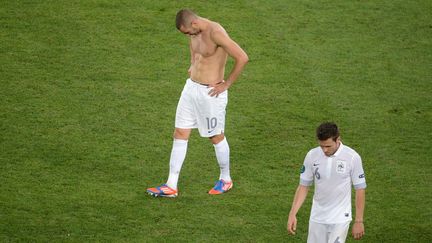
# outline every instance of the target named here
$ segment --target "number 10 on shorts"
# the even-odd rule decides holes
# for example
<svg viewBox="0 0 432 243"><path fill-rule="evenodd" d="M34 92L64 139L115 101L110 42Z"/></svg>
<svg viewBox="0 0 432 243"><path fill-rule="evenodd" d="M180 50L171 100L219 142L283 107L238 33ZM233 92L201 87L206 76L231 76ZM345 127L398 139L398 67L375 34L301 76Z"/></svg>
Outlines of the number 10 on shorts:
<svg viewBox="0 0 432 243"><path fill-rule="evenodd" d="M217 125L217 119L216 117L208 118L209 117L206 118L207 122L207 126L209 131L215 129Z"/></svg>

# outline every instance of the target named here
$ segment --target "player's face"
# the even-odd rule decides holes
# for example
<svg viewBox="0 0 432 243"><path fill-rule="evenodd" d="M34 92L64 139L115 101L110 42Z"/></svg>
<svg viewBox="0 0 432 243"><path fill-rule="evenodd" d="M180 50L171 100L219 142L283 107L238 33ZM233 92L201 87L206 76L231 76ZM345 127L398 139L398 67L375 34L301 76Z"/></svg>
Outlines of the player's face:
<svg viewBox="0 0 432 243"><path fill-rule="evenodd" d="M331 156L336 152L340 145L340 138L338 137L335 142L332 137L328 139L323 141L319 140L319 144L321 148L326 156Z"/></svg>
<svg viewBox="0 0 432 243"><path fill-rule="evenodd" d="M180 28L180 31L184 34L191 36L195 36L199 34L201 31L200 29L195 26L195 23L194 25L193 23L188 26L187 27L182 25Z"/></svg>

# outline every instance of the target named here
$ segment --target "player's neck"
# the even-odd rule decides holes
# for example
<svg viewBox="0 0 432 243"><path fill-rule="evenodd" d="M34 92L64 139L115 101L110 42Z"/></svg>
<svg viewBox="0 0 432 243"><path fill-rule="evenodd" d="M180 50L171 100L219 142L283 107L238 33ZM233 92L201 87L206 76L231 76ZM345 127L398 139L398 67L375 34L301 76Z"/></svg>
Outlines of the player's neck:
<svg viewBox="0 0 432 243"><path fill-rule="evenodd" d="M204 32L208 30L211 22L210 20L200 17L197 20L198 28L199 28L201 32L202 31Z"/></svg>

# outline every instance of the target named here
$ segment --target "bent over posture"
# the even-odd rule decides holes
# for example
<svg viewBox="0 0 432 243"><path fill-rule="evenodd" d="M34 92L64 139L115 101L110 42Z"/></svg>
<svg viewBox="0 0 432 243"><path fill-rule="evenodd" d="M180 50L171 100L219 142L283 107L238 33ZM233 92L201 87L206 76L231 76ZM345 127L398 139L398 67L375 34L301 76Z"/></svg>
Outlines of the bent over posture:
<svg viewBox="0 0 432 243"><path fill-rule="evenodd" d="M365 194L366 182L361 159L358 153L341 142L337 125L333 123L323 123L317 129L317 137L320 146L309 151L306 156L301 170L300 183L296 191L289 216L287 226L288 233L295 234L297 223L296 215L307 195L309 186L315 183L315 189L309 223L308 243L341 243L345 242L352 217L351 206L351 184L353 185L356 193L355 200L356 214L352 230L353 238L360 239L364 234L364 225L363 218L365 203Z"/></svg>
<svg viewBox="0 0 432 243"><path fill-rule="evenodd" d="M220 167L220 173L219 180L208 194L221 194L231 189L233 185L230 175L230 160L229 155L230 151L228 143L224 134L226 107L228 100L228 88L236 81L248 60L248 56L237 43L230 38L224 28L219 24L199 16L190 10L184 9L178 12L176 16L176 26L178 30L190 38L191 65L188 71L190 78L187 79L178 104L176 114L173 146L171 151L169 176L167 182L157 187L147 189L148 193L154 196L171 197L176 197L178 193L177 185L181 168L185 158L190 135L193 128L198 128L201 137L208 137L214 146L216 157ZM234 58L234 65L228 77L224 80L224 72L228 56Z"/></svg>

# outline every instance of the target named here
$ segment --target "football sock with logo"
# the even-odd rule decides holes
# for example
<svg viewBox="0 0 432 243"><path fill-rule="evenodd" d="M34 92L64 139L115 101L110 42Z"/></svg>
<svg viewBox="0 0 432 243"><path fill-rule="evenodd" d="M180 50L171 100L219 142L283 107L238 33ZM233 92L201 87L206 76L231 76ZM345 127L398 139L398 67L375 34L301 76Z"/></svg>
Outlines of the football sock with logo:
<svg viewBox="0 0 432 243"><path fill-rule="evenodd" d="M220 178L218 179L222 179L225 181L229 182L231 181L230 172L230 150L229 145L225 137L222 141L217 144L214 144L215 151L217 160L219 164L220 168Z"/></svg>
<svg viewBox="0 0 432 243"><path fill-rule="evenodd" d="M169 176L166 184L170 187L176 190L177 190L177 185L181 168L186 156L187 148L188 144L188 140L174 139L171 153L170 162L170 167Z"/></svg>

